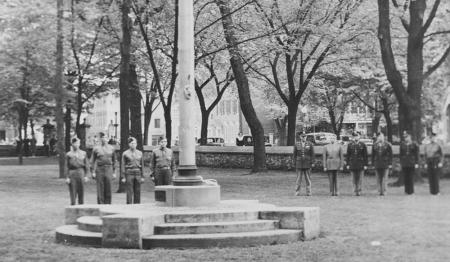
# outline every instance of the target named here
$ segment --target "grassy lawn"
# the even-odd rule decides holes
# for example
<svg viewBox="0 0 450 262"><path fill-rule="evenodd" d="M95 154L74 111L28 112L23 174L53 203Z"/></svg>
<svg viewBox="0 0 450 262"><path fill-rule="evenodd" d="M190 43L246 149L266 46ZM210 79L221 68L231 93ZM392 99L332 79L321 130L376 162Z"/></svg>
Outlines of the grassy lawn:
<svg viewBox="0 0 450 262"><path fill-rule="evenodd" d="M55 159L25 159L25 166L16 166L4 159L0 159L0 261L397 261L450 261L450 180L441 180L441 196L431 196L428 192L428 183L416 185L416 194L412 196L405 196L402 188L389 188L387 197L379 197L376 193L376 183L374 177L366 177L363 183L363 197L354 197L351 193L351 179L349 175L340 175L339 182L341 196L333 198L328 196L328 180L325 174L319 173L313 174L313 197L295 197L293 193L295 178L295 173L272 171L257 175L246 175L248 170L212 169L200 169L199 173L205 178L212 178L218 180L222 188L222 199L258 199L262 202L271 203L283 206L317 206L321 208L321 221L322 233L320 238L313 241L281 245L250 248L238 248L199 250L133 250L88 248L56 244L54 240L54 228L64 224L64 208L69 202L68 190L63 180L57 178L57 168ZM96 201L94 181L89 181L86 188L85 203L92 203ZM143 202L153 201L153 186L146 181L142 194ZM125 203L125 194L113 194L113 203ZM117 189L117 180L113 188Z"/></svg>

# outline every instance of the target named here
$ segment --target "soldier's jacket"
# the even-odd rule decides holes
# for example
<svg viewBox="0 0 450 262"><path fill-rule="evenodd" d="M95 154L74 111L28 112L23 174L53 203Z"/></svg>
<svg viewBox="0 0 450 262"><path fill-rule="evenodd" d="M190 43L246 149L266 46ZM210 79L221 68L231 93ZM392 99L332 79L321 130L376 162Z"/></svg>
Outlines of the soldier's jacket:
<svg viewBox="0 0 450 262"><path fill-rule="evenodd" d="M295 165L296 169L311 169L314 162L314 146L311 142L307 141L305 142L301 142L297 143L294 147L294 157Z"/></svg>
<svg viewBox="0 0 450 262"><path fill-rule="evenodd" d="M346 163L349 167L350 170L360 170L364 168L364 166L367 166L368 162L368 157L367 148L365 144L359 141L360 142L358 142L353 141L348 144L347 148L346 159Z"/></svg>
<svg viewBox="0 0 450 262"><path fill-rule="evenodd" d="M425 145L424 150L424 151L426 162L429 167L436 168L439 163L442 163L443 159L443 155L441 147L436 143L432 143Z"/></svg>
<svg viewBox="0 0 450 262"><path fill-rule="evenodd" d="M154 150L151 157L151 167L152 173L158 168L169 168L174 172L176 167L175 166L175 160L173 155L173 151L169 148L164 148L164 149L160 147Z"/></svg>
<svg viewBox="0 0 450 262"><path fill-rule="evenodd" d="M388 168L392 163L392 147L390 143L386 142L377 142L373 145L372 150L372 165L376 168L380 169L384 168Z"/></svg>
<svg viewBox="0 0 450 262"><path fill-rule="evenodd" d="M323 167L330 171L337 170L338 170L342 168L344 163L343 150L340 144L336 143L333 144L327 144L323 149Z"/></svg>
<svg viewBox="0 0 450 262"><path fill-rule="evenodd" d="M113 169L114 172L115 168L116 158L115 150L111 145L107 144L105 145L99 145L93 148L92 154L91 157L91 165L93 169L94 173L96 168L98 166L107 166L111 165Z"/></svg>
<svg viewBox="0 0 450 262"><path fill-rule="evenodd" d="M89 167L90 169L88 158L86 152L81 150L75 151L72 150L66 153L66 167L68 171L73 170L83 170L86 175L89 171ZM68 174L68 172L65 173Z"/></svg>
<svg viewBox="0 0 450 262"><path fill-rule="evenodd" d="M144 165L143 162L144 158L143 157L143 153L139 150L135 149L137 150L132 151L131 149L127 149L122 155L121 163L122 171L125 174L139 174L143 175L143 169Z"/></svg>
<svg viewBox="0 0 450 262"><path fill-rule="evenodd" d="M400 163L402 167L413 167L417 164L419 163L419 146L414 142L410 143L402 142L400 146Z"/></svg>

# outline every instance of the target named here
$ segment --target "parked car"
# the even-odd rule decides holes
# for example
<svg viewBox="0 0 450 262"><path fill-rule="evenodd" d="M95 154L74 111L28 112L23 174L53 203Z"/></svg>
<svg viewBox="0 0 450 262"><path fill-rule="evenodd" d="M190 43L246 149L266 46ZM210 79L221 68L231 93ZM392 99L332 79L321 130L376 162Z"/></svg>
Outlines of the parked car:
<svg viewBox="0 0 450 262"><path fill-rule="evenodd" d="M211 137L207 138L207 141L206 146L224 146L225 141L224 140L222 137Z"/></svg>
<svg viewBox="0 0 450 262"><path fill-rule="evenodd" d="M322 132L318 132L316 133L307 133L306 136L307 141L309 141L315 145L325 145L331 143L331 139L333 136L335 140L337 137L336 135L332 133Z"/></svg>
<svg viewBox="0 0 450 262"><path fill-rule="evenodd" d="M249 135L245 135L243 136L244 142L244 146L253 146L253 137ZM272 144L270 142L269 136L264 136L265 140L265 144L266 148L268 146L272 146Z"/></svg>
<svg viewBox="0 0 450 262"><path fill-rule="evenodd" d="M337 142L343 145L346 145L351 141L350 136L346 135L341 135L340 138L340 140L337 140Z"/></svg>

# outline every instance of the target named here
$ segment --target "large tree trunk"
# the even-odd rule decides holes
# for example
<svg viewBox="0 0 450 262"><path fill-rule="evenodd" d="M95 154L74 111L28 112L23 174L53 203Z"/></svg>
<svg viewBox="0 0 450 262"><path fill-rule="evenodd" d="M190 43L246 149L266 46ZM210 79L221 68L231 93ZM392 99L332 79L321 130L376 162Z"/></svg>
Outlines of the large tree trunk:
<svg viewBox="0 0 450 262"><path fill-rule="evenodd" d="M70 133L71 129L71 110L70 105L66 105L65 122L65 147L67 151L69 150L71 143Z"/></svg>
<svg viewBox="0 0 450 262"><path fill-rule="evenodd" d="M142 99L139 86L135 65L131 63L130 68L130 82L131 80L130 89L130 116L131 126L130 135L136 138L137 142L137 148L141 150L143 149L142 136L141 110L141 99Z"/></svg>
<svg viewBox="0 0 450 262"><path fill-rule="evenodd" d="M241 109L248 124L251 130L254 141L254 162L252 171L255 172L266 170L266 154L265 147L264 130L257 116L252 103L250 92L248 79L245 73L241 57L239 48L237 44L237 40L234 29L234 25L228 0L216 0L216 3L219 7L222 18L222 24L224 29L225 37L230 55L230 61L232 69L238 89L238 92L240 101Z"/></svg>
<svg viewBox="0 0 450 262"><path fill-rule="evenodd" d="M295 99L293 99L289 101L288 108L288 119L287 142L287 146L292 146L295 144L296 132L296 124L298 107L298 103L296 103Z"/></svg>
<svg viewBox="0 0 450 262"><path fill-rule="evenodd" d="M155 98L151 96L151 93L147 93L146 96L145 104L144 109L144 138L143 143L144 145L148 145L150 143L148 142L149 136L149 132L151 121L153 110L153 103L154 105Z"/></svg>
<svg viewBox="0 0 450 262"><path fill-rule="evenodd" d="M55 90L55 96L56 104L55 108L57 141L57 147L59 163L59 178L65 178L65 156L64 133L64 122L63 101L64 97L63 82L63 69L64 65L63 48L63 0L57 0L57 28L56 51L56 57Z"/></svg>
<svg viewBox="0 0 450 262"><path fill-rule="evenodd" d="M130 78L130 60L131 32L132 28L131 20L129 16L130 8L131 4L130 0L123 0L121 7L122 19L121 17L122 29L121 56L120 77L119 81L120 97L120 154L126 150L128 145L127 141L129 134L129 87L131 83ZM121 182L122 178L125 174L120 174L118 193L125 192L125 184Z"/></svg>
<svg viewBox="0 0 450 262"><path fill-rule="evenodd" d="M387 133L387 138L390 143L394 142L393 141L393 125L389 110L385 110L383 113L384 117L385 117Z"/></svg>
<svg viewBox="0 0 450 262"><path fill-rule="evenodd" d="M374 117L372 119L372 129L373 135L371 136L375 136L378 133L380 124L380 120L382 115L379 111L375 110L374 111ZM374 108L377 109L377 107Z"/></svg>
<svg viewBox="0 0 450 262"><path fill-rule="evenodd" d="M206 145L208 134L208 128L210 111L207 110L203 111L202 109L202 115L201 130L200 141L200 145Z"/></svg>
<svg viewBox="0 0 450 262"><path fill-rule="evenodd" d="M164 110L165 125L165 129L167 142L167 147L171 148L171 143L172 125L171 114L170 110L171 106L169 105L166 110Z"/></svg>

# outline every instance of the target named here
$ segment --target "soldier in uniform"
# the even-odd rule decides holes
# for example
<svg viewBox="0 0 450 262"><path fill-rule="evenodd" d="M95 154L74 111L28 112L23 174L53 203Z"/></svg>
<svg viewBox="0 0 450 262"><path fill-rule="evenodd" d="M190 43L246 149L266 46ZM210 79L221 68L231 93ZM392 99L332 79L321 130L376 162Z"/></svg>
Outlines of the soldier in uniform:
<svg viewBox="0 0 450 262"><path fill-rule="evenodd" d="M431 194L435 195L439 194L439 180L440 170L443 165L443 158L444 156L440 145L436 143L436 134L431 132L430 137L430 143L425 146L424 150L426 163L424 168L428 168L427 169L430 191Z"/></svg>
<svg viewBox="0 0 450 262"><path fill-rule="evenodd" d="M122 155L121 163L122 173L124 176L121 181L126 184L126 204L140 204L140 184L144 182L144 162L143 153L137 149L137 140L133 137L128 138L129 149L125 151Z"/></svg>
<svg viewBox="0 0 450 262"><path fill-rule="evenodd" d="M154 150L151 159L151 177L153 177L156 186L163 185L167 185L171 184L173 172L175 172L175 163L173 153L171 149L167 147L167 138L161 138L159 143L160 147Z"/></svg>
<svg viewBox="0 0 450 262"><path fill-rule="evenodd" d="M360 196L362 188L362 183L364 172L367 168L368 158L367 149L366 145L359 140L360 136L359 132L353 132L353 141L348 144L347 149L346 157L347 169L351 171L352 176L352 180L354 189L355 196Z"/></svg>
<svg viewBox="0 0 450 262"><path fill-rule="evenodd" d="M385 195L386 191L388 174L390 169L392 168L392 147L390 143L386 141L384 134L380 132L377 136L377 139L372 148L372 164L376 170L377 178L377 182L380 195Z"/></svg>
<svg viewBox="0 0 450 262"><path fill-rule="evenodd" d="M89 163L88 158L86 152L79 149L80 145L80 140L77 138L73 138L71 141L72 149L66 155L66 182L69 187L70 199L71 205L75 205L78 196L78 204L84 204L84 192L83 179L85 183L89 180L87 176L89 172Z"/></svg>
<svg viewBox="0 0 450 262"><path fill-rule="evenodd" d="M331 143L324 146L323 151L323 161L324 171L328 173L330 184L330 192L331 196L338 196L337 175L338 170L342 170L344 163L343 150L341 144L334 142L336 141L335 137L331 137Z"/></svg>
<svg viewBox="0 0 450 262"><path fill-rule="evenodd" d="M417 143L413 142L411 136L408 132L404 131L403 136L404 139L400 146L400 161L404 178L405 186L405 194L414 194L414 179L415 171L419 166L419 147Z"/></svg>
<svg viewBox="0 0 450 262"><path fill-rule="evenodd" d="M97 200L98 204L111 204L111 183L112 179L116 178L115 170L116 162L116 157L115 150L112 146L108 144L107 138L104 133L100 132L99 135L100 140L100 144L94 147L92 153L91 159L92 171L92 176L96 179L97 185Z"/></svg>
<svg viewBox="0 0 450 262"><path fill-rule="evenodd" d="M311 196L311 182L310 173L313 166L314 156L314 145L310 142L306 140L306 135L301 133L300 137L300 141L295 144L294 149L294 156L295 166L297 174L295 194L297 197L300 193L301 186L302 180L302 176L306 177L305 178L306 186L306 192L307 196Z"/></svg>

